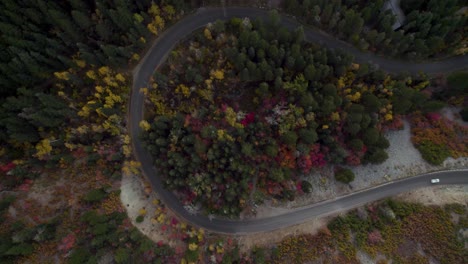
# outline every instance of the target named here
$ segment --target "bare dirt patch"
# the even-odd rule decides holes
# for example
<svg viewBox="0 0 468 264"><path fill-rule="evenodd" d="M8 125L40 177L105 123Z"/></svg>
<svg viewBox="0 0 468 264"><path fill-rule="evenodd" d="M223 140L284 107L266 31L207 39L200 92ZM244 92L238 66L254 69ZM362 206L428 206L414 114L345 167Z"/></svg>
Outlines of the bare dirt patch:
<svg viewBox="0 0 468 264"><path fill-rule="evenodd" d="M425 205L434 205L441 206L446 204L457 203L465 205L468 205L468 186L459 185L461 186L442 186L422 188L412 191L398 195L395 199L399 199L410 202L421 203Z"/></svg>
<svg viewBox="0 0 468 264"><path fill-rule="evenodd" d="M125 174L122 176L121 193L120 197L123 205L127 212L129 218L134 226L138 228L145 236L156 242L161 240L166 241L170 240L162 233L158 223L154 223L151 219L151 214L156 211L156 207L151 201L158 199L157 194L152 191L148 183L144 182L142 178L136 175ZM144 218L143 222L139 223L136 222L136 218L139 216L142 209L148 212L147 213Z"/></svg>
<svg viewBox="0 0 468 264"><path fill-rule="evenodd" d="M295 236L303 234L315 234L321 229L327 225L328 221L331 217L326 218L314 219L305 223L281 229L275 231L238 236L236 238L241 252L248 252L256 246L270 246L275 243L277 243L289 236Z"/></svg>

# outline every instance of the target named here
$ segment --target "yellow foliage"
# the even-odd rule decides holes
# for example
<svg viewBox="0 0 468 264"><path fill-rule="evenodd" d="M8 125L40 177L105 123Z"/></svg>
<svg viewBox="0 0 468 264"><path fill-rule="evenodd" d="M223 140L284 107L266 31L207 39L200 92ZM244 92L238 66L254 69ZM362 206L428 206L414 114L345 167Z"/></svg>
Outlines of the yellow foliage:
<svg viewBox="0 0 468 264"><path fill-rule="evenodd" d="M111 78L113 77L107 76L103 78L103 80L108 86L117 87L118 87L118 83L113 80L115 79Z"/></svg>
<svg viewBox="0 0 468 264"><path fill-rule="evenodd" d="M194 251L198 249L198 245L194 243L190 243L188 247L189 250Z"/></svg>
<svg viewBox="0 0 468 264"><path fill-rule="evenodd" d="M143 93L146 97L148 94L148 88L144 87L146 88L140 88L139 92L140 90L140 93Z"/></svg>
<svg viewBox="0 0 468 264"><path fill-rule="evenodd" d="M429 84L430 83L427 79L426 81L424 81L413 87L416 90L420 90L426 88Z"/></svg>
<svg viewBox="0 0 468 264"><path fill-rule="evenodd" d="M62 71L64 72L55 72L54 75L56 78L63 80L69 80L69 73L66 71Z"/></svg>
<svg viewBox="0 0 468 264"><path fill-rule="evenodd" d="M147 25L147 29L155 35L159 34L158 33L158 31L156 27L153 23L151 23Z"/></svg>
<svg viewBox="0 0 468 264"><path fill-rule="evenodd" d="M103 66L98 69L98 73L103 76L108 74L110 72L110 68L106 66Z"/></svg>
<svg viewBox="0 0 468 264"><path fill-rule="evenodd" d="M203 238L203 234L198 234L198 236L197 237L199 242L202 242L204 237Z"/></svg>
<svg viewBox="0 0 468 264"><path fill-rule="evenodd" d="M129 174L138 174L139 172L139 168L141 165L139 162L135 161L131 160L133 161L125 161L122 169L124 173Z"/></svg>
<svg viewBox="0 0 468 264"><path fill-rule="evenodd" d="M224 252L224 248L223 247L218 245L216 248L216 252L219 254L223 254Z"/></svg>
<svg viewBox="0 0 468 264"><path fill-rule="evenodd" d="M344 88L345 87L345 83L343 77L340 77L338 80L337 84L337 88L340 89Z"/></svg>
<svg viewBox="0 0 468 264"><path fill-rule="evenodd" d="M160 13L160 9L158 5L153 2L152 3L152 4L148 11L148 13L154 16L159 15Z"/></svg>
<svg viewBox="0 0 468 264"><path fill-rule="evenodd" d="M88 117L90 113L90 108L86 105L84 105L78 113L79 116L84 117Z"/></svg>
<svg viewBox="0 0 468 264"><path fill-rule="evenodd" d="M97 85L95 88L95 90L99 93L103 93L104 92L104 88L101 86Z"/></svg>
<svg viewBox="0 0 468 264"><path fill-rule="evenodd" d="M65 145L65 147L71 151L75 149L76 147L76 145L66 142L64 145Z"/></svg>
<svg viewBox="0 0 468 264"><path fill-rule="evenodd" d="M190 96L191 92L189 86L188 88L185 84L181 84L177 86L175 91L177 91L175 92L181 94L186 98Z"/></svg>
<svg viewBox="0 0 468 264"><path fill-rule="evenodd" d="M216 79L219 80L223 80L224 78L224 72L221 70L217 70L213 71L213 69L210 73L211 77Z"/></svg>
<svg viewBox="0 0 468 264"><path fill-rule="evenodd" d="M205 82L205 84L209 90L210 89L212 88L212 80L210 79L206 79Z"/></svg>
<svg viewBox="0 0 468 264"><path fill-rule="evenodd" d="M79 126L76 130L78 133L79 134L85 134L89 131L89 127L85 126L87 125L81 125L83 126Z"/></svg>
<svg viewBox="0 0 468 264"><path fill-rule="evenodd" d="M340 120L340 116L339 112L333 112L331 116L331 120L334 121L338 121Z"/></svg>
<svg viewBox="0 0 468 264"><path fill-rule="evenodd" d="M158 223L163 223L166 217L165 214L161 214L157 219Z"/></svg>
<svg viewBox="0 0 468 264"><path fill-rule="evenodd" d="M124 144L130 144L131 140L130 136L127 134L122 136L121 135L121 139Z"/></svg>
<svg viewBox="0 0 468 264"><path fill-rule="evenodd" d="M198 89L197 92L200 96L201 98L211 102L213 102L213 91L209 89Z"/></svg>
<svg viewBox="0 0 468 264"><path fill-rule="evenodd" d="M75 61L74 59L75 64L79 67L81 68L85 68L86 66L86 62L84 60L80 60L76 59Z"/></svg>
<svg viewBox="0 0 468 264"><path fill-rule="evenodd" d="M140 128L144 130L144 131L148 131L151 127L151 126L146 120L142 120L139 124Z"/></svg>
<svg viewBox="0 0 468 264"><path fill-rule="evenodd" d="M123 83L125 82L125 78L122 74L118 73L115 77L115 79L117 79L119 81Z"/></svg>
<svg viewBox="0 0 468 264"><path fill-rule="evenodd" d="M139 23L143 22L144 18L139 14L138 13L134 13L133 16L135 21L137 21Z"/></svg>
<svg viewBox="0 0 468 264"><path fill-rule="evenodd" d="M52 150L52 145L51 147L50 142L48 139L44 139L42 140L36 144L36 154L35 154L39 159L43 159L48 155L49 155Z"/></svg>
<svg viewBox="0 0 468 264"><path fill-rule="evenodd" d="M204 31L204 35L207 39L212 40L213 38L211 32L208 28L205 28Z"/></svg>
<svg viewBox="0 0 468 264"><path fill-rule="evenodd" d="M155 16L154 20L153 22L158 29L159 30L163 29L165 27L165 23L164 19L160 16Z"/></svg>
<svg viewBox="0 0 468 264"><path fill-rule="evenodd" d="M236 123L237 117L237 115L233 109L234 108L228 107L226 107L225 114L225 118L228 124L234 127Z"/></svg>
<svg viewBox="0 0 468 264"><path fill-rule="evenodd" d="M393 119L393 117L391 113L387 113L385 116L385 120L388 121L394 120Z"/></svg>
<svg viewBox="0 0 468 264"><path fill-rule="evenodd" d="M147 214L147 210L145 208L141 208L139 211L139 215L144 216Z"/></svg>
<svg viewBox="0 0 468 264"><path fill-rule="evenodd" d="M328 129L330 127L328 125L324 125L323 124L322 129Z"/></svg>
<svg viewBox="0 0 468 264"><path fill-rule="evenodd" d="M169 18L167 19L172 19L174 16L176 12L173 6L171 5L165 5L163 8L163 10L167 16Z"/></svg>
<svg viewBox="0 0 468 264"><path fill-rule="evenodd" d="M132 152L131 149L131 147L127 145L123 145L122 147L122 151L125 157L130 157Z"/></svg>
<svg viewBox="0 0 468 264"><path fill-rule="evenodd" d="M132 60L136 61L140 60L140 55L136 53L134 53L131 58Z"/></svg>
<svg viewBox="0 0 468 264"><path fill-rule="evenodd" d="M356 92L353 96L352 94L350 100L354 102L358 102L361 97L361 93L360 92Z"/></svg>

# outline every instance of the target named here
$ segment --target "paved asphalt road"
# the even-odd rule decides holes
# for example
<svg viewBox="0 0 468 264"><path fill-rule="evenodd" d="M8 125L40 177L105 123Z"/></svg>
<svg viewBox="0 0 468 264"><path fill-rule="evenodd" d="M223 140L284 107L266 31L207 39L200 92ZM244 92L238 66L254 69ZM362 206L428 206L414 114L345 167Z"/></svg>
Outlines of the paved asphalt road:
<svg viewBox="0 0 468 264"><path fill-rule="evenodd" d="M158 38L134 71L133 86L129 111L129 128L135 155L142 165L142 171L150 180L154 189L159 195L164 203L181 217L195 225L215 232L236 234L262 232L268 231L305 222L310 219L327 215L359 206L366 203L419 187L430 186L430 178L440 178L440 184L468 184L468 170L448 171L408 178L347 196L302 208L294 212L283 215L267 218L243 221L219 219L209 220L206 216L189 214L175 196L163 188L157 170L153 165L151 157L144 148L139 136L141 132L139 124L143 117L144 107L144 96L138 91L143 87L147 87L150 78L159 65L163 63L169 52L178 42L195 30L219 19L235 17L265 18L269 15L267 11L253 8L226 8L226 18L221 8L210 8L208 9L200 9L197 13L187 16L168 29ZM318 43L330 48L343 49L352 54L357 62L369 62L379 65L381 69L394 73L403 72L416 73L421 71L431 74L462 69L468 65L468 56L457 57L442 61L417 64L380 57L370 53L361 52L349 45L332 37L309 28L304 28L306 40ZM282 24L292 30L301 24L289 18L282 17Z"/></svg>

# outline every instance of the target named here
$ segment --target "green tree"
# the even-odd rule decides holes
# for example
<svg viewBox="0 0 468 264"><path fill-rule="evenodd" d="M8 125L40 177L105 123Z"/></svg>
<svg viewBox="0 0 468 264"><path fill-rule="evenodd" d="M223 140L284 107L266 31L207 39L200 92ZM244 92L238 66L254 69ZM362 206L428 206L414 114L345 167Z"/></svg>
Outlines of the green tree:
<svg viewBox="0 0 468 264"><path fill-rule="evenodd" d="M355 177L354 173L349 169L343 168L339 168L336 170L334 175L336 180L347 184L353 181Z"/></svg>

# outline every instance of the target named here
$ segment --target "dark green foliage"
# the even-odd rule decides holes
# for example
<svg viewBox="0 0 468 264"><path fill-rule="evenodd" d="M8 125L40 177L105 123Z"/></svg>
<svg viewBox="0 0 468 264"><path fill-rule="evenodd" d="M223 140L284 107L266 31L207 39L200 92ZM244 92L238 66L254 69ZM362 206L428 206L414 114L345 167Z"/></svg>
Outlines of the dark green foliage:
<svg viewBox="0 0 468 264"><path fill-rule="evenodd" d="M265 249L260 247L255 247L252 252L253 252L253 260L255 263L259 263L261 264L266 263L266 258Z"/></svg>
<svg viewBox="0 0 468 264"><path fill-rule="evenodd" d="M449 212L453 212L459 215L464 215L467 211L466 205L465 205L458 203L453 203L445 205L445 210Z"/></svg>
<svg viewBox="0 0 468 264"><path fill-rule="evenodd" d="M309 129L301 129L299 132L300 139L306 143L308 144L312 144L316 142L318 140L318 136L315 130Z"/></svg>
<svg viewBox="0 0 468 264"><path fill-rule="evenodd" d="M365 144L368 145L372 145L376 144L379 139L379 131L375 128L369 128L364 132L363 139Z"/></svg>
<svg viewBox="0 0 468 264"><path fill-rule="evenodd" d="M298 138L297 134L293 131L287 131L282 137L282 141L283 139L284 143L290 146L295 146L298 139Z"/></svg>
<svg viewBox="0 0 468 264"><path fill-rule="evenodd" d="M86 262L91 256L90 252L86 249L82 247L78 247L80 248L75 248L72 252L69 259L69 263L74 264L79 264L86 263Z"/></svg>
<svg viewBox="0 0 468 264"><path fill-rule="evenodd" d="M0 72L2 87L18 87L38 84L50 78L51 74L56 71L61 71L71 66L69 58L75 54L82 54L84 59L95 57L105 58L109 55L99 49L99 47L114 46L123 51L134 52L141 48L138 42L139 36L147 37L149 33L145 26L135 21L132 13L146 13L151 2L137 3L135 1L111 3L99 1L91 5L82 5L77 9L66 4L59 4L52 2L46 3L42 1L30 2L4 2L0 5L2 32L4 36L0 44L3 51ZM98 62L107 64L113 61L125 61L129 58L122 55L126 52L119 52L112 54L108 61ZM0 95L15 95L15 89L1 89ZM149 23L149 17L145 16L143 23ZM97 60L86 61L91 64L96 64ZM138 37L133 37L133 32L139 32ZM91 54L85 57L84 54Z"/></svg>
<svg viewBox="0 0 468 264"><path fill-rule="evenodd" d="M439 165L443 163L444 160L450 156L450 153L447 147L443 145L439 145L434 143L430 141L425 141L420 144L416 145L416 147L420 152L422 156L425 160L431 164L435 165Z"/></svg>
<svg viewBox="0 0 468 264"><path fill-rule="evenodd" d="M461 116L463 121L468 122L468 107L463 108L460 112L460 116Z"/></svg>
<svg viewBox="0 0 468 264"><path fill-rule="evenodd" d="M139 215L138 217L137 215L136 222L139 223L140 223L144 221L144 216L143 215Z"/></svg>
<svg viewBox="0 0 468 264"><path fill-rule="evenodd" d="M357 151L361 151L364 146L364 142L363 144L362 140L355 138L356 139L352 139L349 143L349 147L350 146L352 150Z"/></svg>
<svg viewBox="0 0 468 264"><path fill-rule="evenodd" d="M100 202L101 201L109 195L101 188L98 189L94 189L88 192L83 198L84 201L92 203Z"/></svg>
<svg viewBox="0 0 468 264"><path fill-rule="evenodd" d="M268 145L265 148L265 152L268 156L272 157L276 157L278 153L278 147L276 143L272 143Z"/></svg>
<svg viewBox="0 0 468 264"><path fill-rule="evenodd" d="M185 255L184 254L185 259L189 262L196 262L198 260L199 254L198 250L193 251L191 250L186 250Z"/></svg>
<svg viewBox="0 0 468 264"><path fill-rule="evenodd" d="M304 192L305 193L311 193L313 189L313 187L309 181L303 180L301 183L302 189Z"/></svg>
<svg viewBox="0 0 468 264"><path fill-rule="evenodd" d="M428 101L423 105L422 110L427 113L428 112L436 112L440 110L444 107L446 106L446 104L445 102L437 101Z"/></svg>
<svg viewBox="0 0 468 264"><path fill-rule="evenodd" d="M337 168L334 175L336 180L341 181L339 182L347 183L347 184L353 181L355 177L354 173L349 169L345 168Z"/></svg>
<svg viewBox="0 0 468 264"><path fill-rule="evenodd" d="M389 199L388 201L387 199L387 204L392 210L396 215L396 216L400 218L404 218L414 213L419 211L422 207L420 204L408 203L403 202L391 199Z"/></svg>
<svg viewBox="0 0 468 264"><path fill-rule="evenodd" d="M459 11L465 4L460 0L443 1L402 1L402 7L407 18L399 29L392 28L396 18L390 11L384 11L383 6L386 1L374 1L370 2L362 0L356 1L291 1L283 1L283 6L286 11L294 16L298 16L308 23L326 30L342 39L351 43L363 50L370 49L389 55L406 57L412 59L431 57L440 53L447 53L451 54L463 44L463 35L466 22L466 17ZM365 26L368 30L362 30Z"/></svg>
<svg viewBox="0 0 468 264"><path fill-rule="evenodd" d="M390 145L389 141L387 139L384 135L380 135L379 138L375 144L376 147L378 148L385 149L389 147Z"/></svg>
<svg viewBox="0 0 468 264"><path fill-rule="evenodd" d="M465 72L457 72L450 74L447 78L448 85L449 87L449 93L455 95L460 95L465 94L465 96L468 92L468 72L464 71Z"/></svg>
<svg viewBox="0 0 468 264"><path fill-rule="evenodd" d="M384 161L388 159L388 155L383 149L376 147L371 147L373 148L369 148L365 155L364 160L365 164L367 162L369 162L373 164L380 164L384 162Z"/></svg>
<svg viewBox="0 0 468 264"><path fill-rule="evenodd" d="M0 102L1 104L0 108L3 114L0 115L0 127L6 131L6 137L19 143L27 142L36 143L39 139L39 131L44 128L59 131L59 128L65 124L74 114L72 110L62 100L55 96L42 93L35 93L31 90L20 88L18 91L19 96L11 96Z"/></svg>
<svg viewBox="0 0 468 264"><path fill-rule="evenodd" d="M12 195L4 197L1 201L0 199L0 215L6 210L7 210L12 203L16 200L16 197Z"/></svg>
<svg viewBox="0 0 468 264"><path fill-rule="evenodd" d="M115 252L115 254L114 258L117 264L118 263L128 263L128 262L130 258L130 250L127 248L118 248Z"/></svg>
<svg viewBox="0 0 468 264"><path fill-rule="evenodd" d="M381 104L379 98L373 94L369 93L367 93L362 96L362 102L363 104L369 111L374 112L378 111L381 106Z"/></svg>

